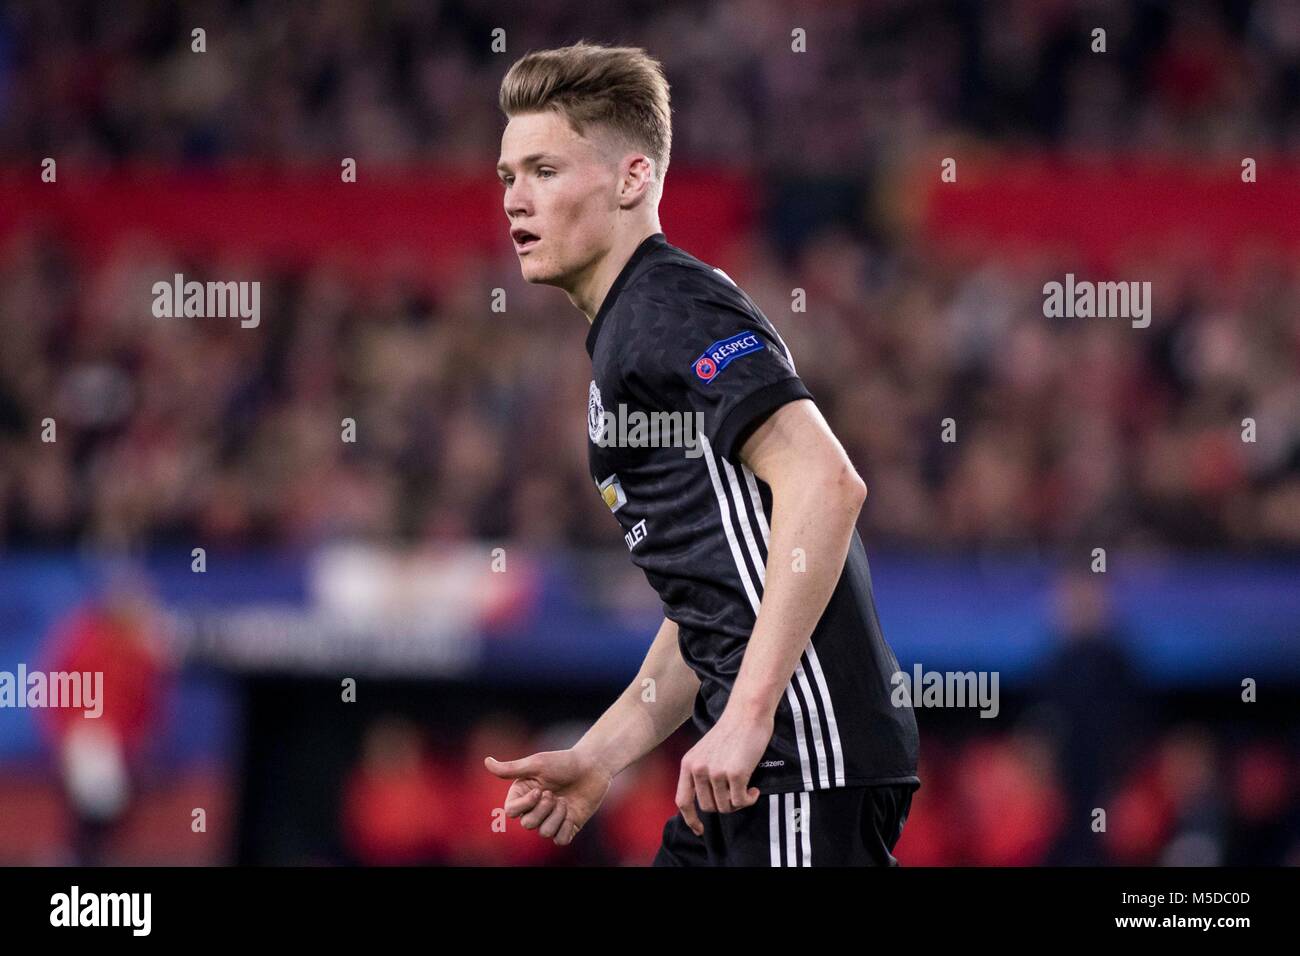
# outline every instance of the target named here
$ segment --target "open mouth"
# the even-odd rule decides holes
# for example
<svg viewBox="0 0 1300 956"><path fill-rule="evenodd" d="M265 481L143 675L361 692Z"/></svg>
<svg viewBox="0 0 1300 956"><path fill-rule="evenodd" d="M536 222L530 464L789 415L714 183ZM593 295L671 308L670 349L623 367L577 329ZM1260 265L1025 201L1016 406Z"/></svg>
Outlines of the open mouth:
<svg viewBox="0 0 1300 956"><path fill-rule="evenodd" d="M516 251L521 254L530 250L541 240L538 236L524 229L516 229L511 231L511 236L515 244Z"/></svg>

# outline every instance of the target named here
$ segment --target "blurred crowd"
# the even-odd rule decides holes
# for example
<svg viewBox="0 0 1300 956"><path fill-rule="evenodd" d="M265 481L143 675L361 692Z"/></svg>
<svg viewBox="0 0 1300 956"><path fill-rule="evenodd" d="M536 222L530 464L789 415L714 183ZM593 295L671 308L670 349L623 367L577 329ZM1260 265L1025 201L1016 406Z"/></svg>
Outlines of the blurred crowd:
<svg viewBox="0 0 1300 956"><path fill-rule="evenodd" d="M474 167L498 145L500 119L489 109L507 62L528 50L582 37L643 45L662 59L673 81L676 161L745 163L761 169L809 172L862 168L942 132L993 137L1024 145L1206 151L1297 147L1300 131L1300 10L1289 0L1197 0L1185 3L1107 0L887 0L870 4L744 0L714 3L481 0L258 4L222 0L162 6L143 0L108 5L78 2L8 4L0 14L0 162L54 154L85 165L142 157L159 163L330 160L463 162ZM191 53L192 30L205 29L206 53ZM1106 29L1105 56L1093 52L1095 28ZM491 48L496 29L504 30L505 50ZM799 42L802 29L806 53L781 56Z"/></svg>
<svg viewBox="0 0 1300 956"><path fill-rule="evenodd" d="M513 261L485 262L443 293L395 280L359 284L320 268L278 274L263 286L261 326L247 329L232 319L154 319L142 294L158 276L221 274L220 265L179 259L166 249L131 243L93 266L58 242L26 235L0 251L0 546L88 545L106 548L308 546L343 537L426 543L506 538L543 547L611 545L615 531L586 472L586 323L555 290L522 286ZM1292 549L1300 542L1300 274L1295 264L1261 258L1227 276L1202 273L1195 264L1141 265L1163 307L1147 330L1120 319L1049 319L1042 316L1042 282L1065 271L1045 262L957 261L903 247L885 250L831 229L788 264L755 235L739 281L777 324L804 378L870 488L860 527L874 544L949 549L988 546ZM494 314L481 306L498 283L512 290L510 311ZM790 311L790 288L807 290L808 311ZM344 419L355 420L355 441L344 441ZM55 422L57 441L46 441L45 419Z"/></svg>

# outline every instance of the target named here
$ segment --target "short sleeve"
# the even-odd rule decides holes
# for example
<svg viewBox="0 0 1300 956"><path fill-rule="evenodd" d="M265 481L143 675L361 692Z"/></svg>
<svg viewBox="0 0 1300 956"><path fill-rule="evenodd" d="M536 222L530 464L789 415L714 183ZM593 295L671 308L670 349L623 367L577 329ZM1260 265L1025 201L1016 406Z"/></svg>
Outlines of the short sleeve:
<svg viewBox="0 0 1300 956"><path fill-rule="evenodd" d="M648 407L696 412L704 434L717 455L734 460L749 433L777 408L793 400L813 397L795 371L791 356L773 326L729 278L697 269L671 266L654 270L639 282L630 300L630 327L619 348L623 374L631 389Z"/></svg>

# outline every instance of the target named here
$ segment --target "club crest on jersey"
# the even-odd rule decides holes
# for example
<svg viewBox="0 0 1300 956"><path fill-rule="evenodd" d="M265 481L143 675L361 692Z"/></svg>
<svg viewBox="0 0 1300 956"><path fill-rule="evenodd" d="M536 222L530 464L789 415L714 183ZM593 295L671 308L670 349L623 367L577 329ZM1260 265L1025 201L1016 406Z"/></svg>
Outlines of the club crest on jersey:
<svg viewBox="0 0 1300 956"><path fill-rule="evenodd" d="M594 380L592 380L589 389L588 428L589 436L592 442L599 442L604 430L604 413L601 394L599 389Z"/></svg>
<svg viewBox="0 0 1300 956"><path fill-rule="evenodd" d="M714 342L705 351L691 366L695 374L703 382L709 382L736 358L765 349L763 341L755 332L747 331L738 333L728 338Z"/></svg>

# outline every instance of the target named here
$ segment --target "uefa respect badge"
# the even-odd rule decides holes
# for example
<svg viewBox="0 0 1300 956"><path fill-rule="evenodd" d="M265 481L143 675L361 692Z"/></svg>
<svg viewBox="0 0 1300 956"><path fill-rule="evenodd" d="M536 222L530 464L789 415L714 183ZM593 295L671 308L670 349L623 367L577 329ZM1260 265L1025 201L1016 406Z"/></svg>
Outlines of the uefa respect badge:
<svg viewBox="0 0 1300 956"><path fill-rule="evenodd" d="M708 382L714 378L735 359L764 349L765 345L757 332L739 332L728 338L714 342L705 351L692 365L693 372L701 381Z"/></svg>

